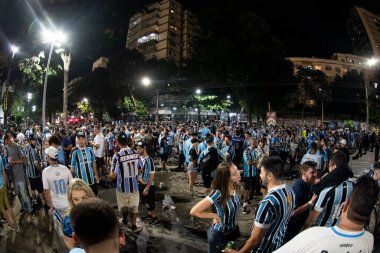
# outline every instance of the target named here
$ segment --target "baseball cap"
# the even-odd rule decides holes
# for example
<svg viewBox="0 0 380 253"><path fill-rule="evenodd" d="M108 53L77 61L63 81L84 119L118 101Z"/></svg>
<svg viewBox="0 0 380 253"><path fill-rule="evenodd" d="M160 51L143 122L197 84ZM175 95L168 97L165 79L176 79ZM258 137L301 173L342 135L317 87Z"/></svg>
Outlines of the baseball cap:
<svg viewBox="0 0 380 253"><path fill-rule="evenodd" d="M123 140L127 140L128 138L128 136L124 133L123 132L119 134L117 138L118 142L122 141Z"/></svg>
<svg viewBox="0 0 380 253"><path fill-rule="evenodd" d="M45 154L47 154L50 158L54 159L58 159L58 149L57 149L53 146L48 147L50 148L45 149Z"/></svg>
<svg viewBox="0 0 380 253"><path fill-rule="evenodd" d="M135 146L138 147L145 148L146 146L144 142L140 141L136 143Z"/></svg>
<svg viewBox="0 0 380 253"><path fill-rule="evenodd" d="M344 139L343 139L339 141L341 142L339 143L346 145L347 145L347 141Z"/></svg>
<svg viewBox="0 0 380 253"><path fill-rule="evenodd" d="M28 138L30 140L34 140L35 138L35 134L30 134Z"/></svg>
<svg viewBox="0 0 380 253"><path fill-rule="evenodd" d="M78 137L84 137L85 139L86 136L84 132L82 131L78 131L76 135Z"/></svg>

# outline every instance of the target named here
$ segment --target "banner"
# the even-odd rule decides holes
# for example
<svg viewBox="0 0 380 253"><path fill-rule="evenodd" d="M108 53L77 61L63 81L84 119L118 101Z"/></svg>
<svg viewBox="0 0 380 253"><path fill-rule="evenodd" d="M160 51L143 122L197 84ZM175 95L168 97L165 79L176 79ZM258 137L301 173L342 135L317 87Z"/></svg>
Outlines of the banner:
<svg viewBox="0 0 380 253"><path fill-rule="evenodd" d="M275 126L276 124L276 112L272 111L268 111L267 113L267 117L266 121L267 125L270 125Z"/></svg>

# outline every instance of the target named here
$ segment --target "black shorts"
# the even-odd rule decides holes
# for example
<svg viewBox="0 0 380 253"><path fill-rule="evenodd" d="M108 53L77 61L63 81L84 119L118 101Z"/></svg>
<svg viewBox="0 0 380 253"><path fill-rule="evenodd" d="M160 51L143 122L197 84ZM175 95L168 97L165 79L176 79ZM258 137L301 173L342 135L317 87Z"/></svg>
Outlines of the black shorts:
<svg viewBox="0 0 380 253"><path fill-rule="evenodd" d="M210 176L212 175L209 175L202 173L202 178L204 187L206 188L210 188L212 183L213 177Z"/></svg>
<svg viewBox="0 0 380 253"><path fill-rule="evenodd" d="M91 185L89 185L92 190L94 194L94 195L98 197L99 196L98 191L97 184L95 183Z"/></svg>
<svg viewBox="0 0 380 253"><path fill-rule="evenodd" d="M254 187L254 177L243 177L242 180L244 183L244 189L248 191L253 189Z"/></svg>
<svg viewBox="0 0 380 253"><path fill-rule="evenodd" d="M149 190L148 195L143 195L143 192L146 187L146 185L140 184L139 183L139 187L140 197L145 205L147 206L147 210L150 211L154 211L155 209L155 186L153 185L150 186Z"/></svg>
<svg viewBox="0 0 380 253"><path fill-rule="evenodd" d="M38 191L38 193L43 193L43 187L42 178L40 177L34 178L30 178L29 176L29 180L30 186L32 191Z"/></svg>
<svg viewBox="0 0 380 253"><path fill-rule="evenodd" d="M98 168L105 165L105 162L103 157L99 158L100 157L95 157L97 168Z"/></svg>
<svg viewBox="0 0 380 253"><path fill-rule="evenodd" d="M108 150L108 157L111 157L112 158L114 154L113 150L111 149L112 150Z"/></svg>

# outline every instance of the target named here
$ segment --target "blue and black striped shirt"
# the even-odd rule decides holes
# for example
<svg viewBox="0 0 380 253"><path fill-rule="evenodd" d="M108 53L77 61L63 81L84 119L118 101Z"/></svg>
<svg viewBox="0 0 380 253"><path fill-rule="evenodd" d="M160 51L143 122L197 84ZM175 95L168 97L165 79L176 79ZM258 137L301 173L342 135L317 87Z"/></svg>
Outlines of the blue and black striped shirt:
<svg viewBox="0 0 380 253"><path fill-rule="evenodd" d="M147 184L149 182L152 173L155 173L155 168L153 159L149 156L147 156L144 160L141 156L139 159L139 168L142 168L144 172L140 173L139 172L139 176L144 182L144 184ZM153 181L151 185L154 185L154 181Z"/></svg>
<svg viewBox="0 0 380 253"><path fill-rule="evenodd" d="M75 178L79 178L81 179L89 185L91 185L95 184L95 174L93 166L93 162L95 161L95 156L92 148L87 147L83 148L75 147L72 152L71 166L75 167L74 168L74 176Z"/></svg>
<svg viewBox="0 0 380 253"><path fill-rule="evenodd" d="M268 229L268 230L259 247L256 252L260 253L267 252L272 252L282 246L284 242L283 241L287 226L290 217L295 205L295 196L293 191L291 187L287 186L286 184L282 184L269 190L268 194L265 197L259 204L258 210L255 218L254 225L259 227L263 229Z"/></svg>

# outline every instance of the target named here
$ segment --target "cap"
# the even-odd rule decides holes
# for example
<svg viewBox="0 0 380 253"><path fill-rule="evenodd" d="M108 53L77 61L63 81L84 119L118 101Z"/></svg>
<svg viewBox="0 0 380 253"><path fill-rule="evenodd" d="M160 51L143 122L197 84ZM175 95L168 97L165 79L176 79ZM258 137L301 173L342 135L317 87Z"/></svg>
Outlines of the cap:
<svg viewBox="0 0 380 253"><path fill-rule="evenodd" d="M119 134L117 138L118 142L120 142L122 140L127 140L128 138L128 136L124 133L123 132Z"/></svg>
<svg viewBox="0 0 380 253"><path fill-rule="evenodd" d="M138 147L145 148L146 146L144 142L140 141L136 143L135 146Z"/></svg>
<svg viewBox="0 0 380 253"><path fill-rule="evenodd" d="M339 143L346 145L347 145L347 141L344 139L343 139L339 141L341 142Z"/></svg>
<svg viewBox="0 0 380 253"><path fill-rule="evenodd" d="M78 137L84 137L85 139L86 136L84 132L82 131L78 131L76 135Z"/></svg>
<svg viewBox="0 0 380 253"><path fill-rule="evenodd" d="M30 134L28 138L30 140L34 140L35 138L35 134Z"/></svg>
<svg viewBox="0 0 380 253"><path fill-rule="evenodd" d="M58 149L57 149L53 146L48 147L50 148L45 149L45 154L47 154L50 158L54 159L58 159Z"/></svg>

